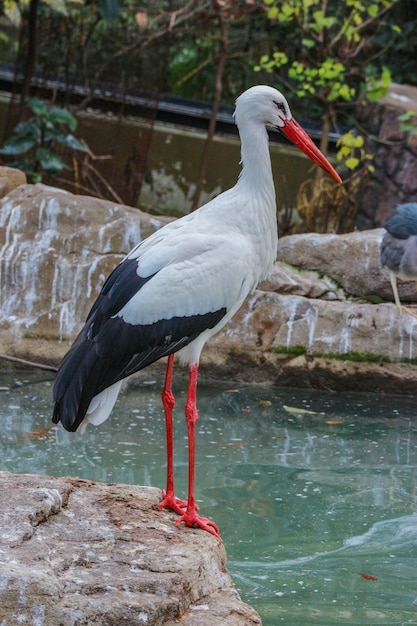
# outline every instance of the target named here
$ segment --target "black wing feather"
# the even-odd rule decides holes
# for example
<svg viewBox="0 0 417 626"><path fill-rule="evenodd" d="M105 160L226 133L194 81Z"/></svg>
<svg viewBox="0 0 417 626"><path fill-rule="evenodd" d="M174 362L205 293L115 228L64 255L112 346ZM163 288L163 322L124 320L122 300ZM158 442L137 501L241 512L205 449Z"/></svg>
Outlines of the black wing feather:
<svg viewBox="0 0 417 626"><path fill-rule="evenodd" d="M160 320L150 325L135 325L127 323L117 314L151 277L142 278L137 275L137 260L126 259L114 270L105 283L97 300L90 311L85 325L60 365L54 387L55 408L53 418L54 423L61 421L66 429L75 431L83 420L87 409L93 397L113 384L149 365L162 357L176 352L194 340L206 329L215 327L226 314L226 308L204 314Z"/></svg>

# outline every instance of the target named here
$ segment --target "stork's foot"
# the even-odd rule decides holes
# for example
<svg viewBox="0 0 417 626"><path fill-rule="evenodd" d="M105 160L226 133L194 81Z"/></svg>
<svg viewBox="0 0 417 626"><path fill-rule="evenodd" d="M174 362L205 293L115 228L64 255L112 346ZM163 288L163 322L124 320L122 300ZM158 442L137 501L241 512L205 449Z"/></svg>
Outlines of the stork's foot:
<svg viewBox="0 0 417 626"><path fill-rule="evenodd" d="M162 494L163 499L158 505L158 509L161 510L165 508L172 510L181 515L183 514L188 504L186 500L182 500L178 498L172 493L168 493L163 489Z"/></svg>
<svg viewBox="0 0 417 626"><path fill-rule="evenodd" d="M177 528L183 522L189 527L196 526L206 531L215 536L218 540L222 541L220 536L220 532L218 526L214 522L207 518L201 516L197 514L196 510L186 510L176 521Z"/></svg>

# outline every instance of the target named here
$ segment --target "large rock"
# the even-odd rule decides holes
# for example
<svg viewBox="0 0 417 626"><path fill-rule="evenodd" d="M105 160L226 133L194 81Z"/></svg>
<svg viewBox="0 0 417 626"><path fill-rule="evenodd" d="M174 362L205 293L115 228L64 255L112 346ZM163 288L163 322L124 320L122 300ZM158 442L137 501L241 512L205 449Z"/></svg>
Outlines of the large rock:
<svg viewBox="0 0 417 626"><path fill-rule="evenodd" d="M258 614L240 600L227 571L225 546L209 534L200 530L176 528L173 513L156 511L161 491L152 488L123 485L107 485L84 480L28 475L15 475L0 471L0 623L4 626L37 624L45 626L119 625L173 626L179 623L185 626L253 626L262 624Z"/></svg>
<svg viewBox="0 0 417 626"><path fill-rule="evenodd" d="M86 196L78 196L40 184L20 186L3 199L0 205L0 233L1 293L0 342L8 353L17 340L42 340L48 348L40 356L55 359L62 357L64 347L78 331L106 277L132 247L167 222L171 218L155 218L136 209Z"/></svg>
<svg viewBox="0 0 417 626"><path fill-rule="evenodd" d="M21 185L26 184L26 175L21 171L17 169L5 166L0 166L0 199L6 195L12 191L12 190Z"/></svg>
<svg viewBox="0 0 417 626"><path fill-rule="evenodd" d="M214 337L205 349L203 364L208 364L213 376L226 376L237 378L242 375L254 382L273 382L278 385L300 387L310 387L328 390L352 390L396 393L417 394L417 319L407 315L400 316L393 305L372 305L348 301L344 302L313 299L300 296L287 296L258 290L248 300L223 331Z"/></svg>
<svg viewBox="0 0 417 626"><path fill-rule="evenodd" d="M357 231L344 235L314 233L284 237L280 239L277 259L301 270L313 270L320 275L331 279L345 291L346 296L368 297L375 296L392 301L393 297L388 270L381 267L379 260L379 248L385 229L375 229L367 231ZM414 281L398 281L400 299L407 301L417 301L417 289ZM337 296L340 300L340 291Z"/></svg>
<svg viewBox="0 0 417 626"><path fill-rule="evenodd" d="M416 393L417 320L409 315L400 315L393 303L388 271L379 265L379 245L384 230L378 229L341 235L295 235L282 238L279 243L278 260L268 277L248 299L236 317L206 346L202 356L203 376L239 378L290 385L306 385L334 389L368 389L412 393ZM40 185L26 185L17 188L0 202L0 241L1 285L0 354L57 365L80 328L106 276L131 247L166 221L155 219L137 210L92 198L76 196ZM417 291L414 282L399 282L399 293L403 302L417 301Z"/></svg>

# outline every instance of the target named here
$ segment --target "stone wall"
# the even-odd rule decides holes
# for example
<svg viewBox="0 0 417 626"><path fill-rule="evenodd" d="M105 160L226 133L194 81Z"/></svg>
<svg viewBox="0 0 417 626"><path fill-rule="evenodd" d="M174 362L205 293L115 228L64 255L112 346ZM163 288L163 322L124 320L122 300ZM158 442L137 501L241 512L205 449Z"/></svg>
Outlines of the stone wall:
<svg viewBox="0 0 417 626"><path fill-rule="evenodd" d="M370 177L367 185L358 198L358 208L356 224L359 229L368 229L382 226L392 215L397 204L405 202L417 202L417 135L401 131L399 116L407 111L417 112L417 87L392 84L386 97L377 103L368 103L357 110L361 131L366 135L365 150L374 155L373 164L376 170Z"/></svg>

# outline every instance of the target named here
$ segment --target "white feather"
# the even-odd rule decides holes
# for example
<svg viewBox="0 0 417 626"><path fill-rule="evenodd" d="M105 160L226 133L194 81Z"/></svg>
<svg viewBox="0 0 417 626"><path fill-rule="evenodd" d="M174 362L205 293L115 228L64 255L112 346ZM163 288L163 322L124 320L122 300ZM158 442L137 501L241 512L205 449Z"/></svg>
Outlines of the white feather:
<svg viewBox="0 0 417 626"><path fill-rule="evenodd" d="M83 433L89 422L95 426L102 424L109 416L113 408L118 396L122 382L123 381L118 381L95 396L93 398L90 403L84 418L77 430L78 432Z"/></svg>

